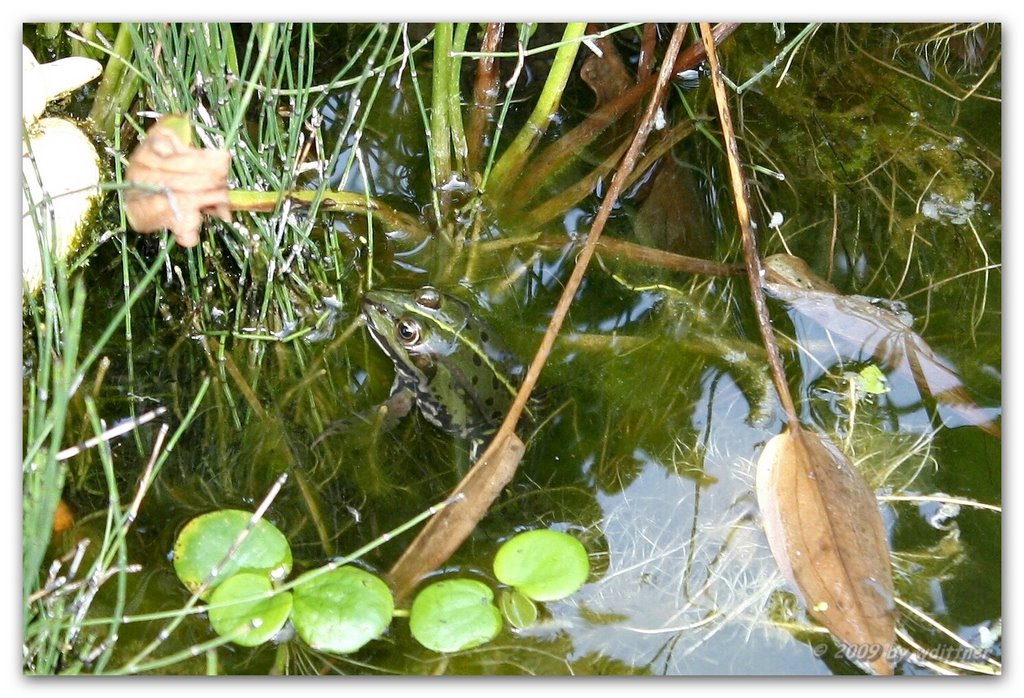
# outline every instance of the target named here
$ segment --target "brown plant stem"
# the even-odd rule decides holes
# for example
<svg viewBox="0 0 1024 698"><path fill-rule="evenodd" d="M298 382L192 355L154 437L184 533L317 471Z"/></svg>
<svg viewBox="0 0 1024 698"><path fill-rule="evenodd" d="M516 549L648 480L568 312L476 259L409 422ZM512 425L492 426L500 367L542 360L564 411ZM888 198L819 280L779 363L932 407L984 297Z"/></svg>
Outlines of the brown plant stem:
<svg viewBox="0 0 1024 698"><path fill-rule="evenodd" d="M537 229L564 213L593 192L598 180L606 176L620 160L629 144L624 140L614 152L585 175L547 200L534 207L530 207L529 211L520 227L527 229ZM629 189L633 184L638 179L677 143L694 131L693 121L687 120L662 131L646 148L643 156L624 185L624 189Z"/></svg>
<svg viewBox="0 0 1024 698"><path fill-rule="evenodd" d="M666 57L646 111L629 148L613 177L610 186L542 339L514 401L498 431L481 457L452 494L458 495L467 481L484 480L490 484L489 491L494 493L490 502L475 502L470 505L482 518L497 495L514 474L514 467L492 479L487 473L508 461L507 454L511 444L513 457L521 443L515 433L515 429L542 371L598 243L605 224L629 174L635 165L651 131L673 73L672 68L686 32L686 25L680 24L675 29L666 52ZM429 521L388 574L398 600L404 597L421 576L441 564L461 545L469 531L456 536L446 522L435 516ZM431 559L425 560L414 552L421 547L432 550ZM450 509L461 509L464 505L458 502Z"/></svg>
<svg viewBox="0 0 1024 698"><path fill-rule="evenodd" d="M646 23L643 28L643 35L637 68L637 80L642 81L648 78L653 72L654 58L654 52L657 40L657 28L655 24L651 23Z"/></svg>
<svg viewBox="0 0 1024 698"><path fill-rule="evenodd" d="M612 178L611 184L573 269L521 387L500 431L512 431L523 411L552 348L555 340L596 248L602 232L626 180L636 163L653 128L656 113L661 106L667 86L673 74L669 66L673 64L685 34L685 25L679 25L674 32L666 53L666 60L658 77L658 81L644 117L622 162Z"/></svg>
<svg viewBox="0 0 1024 698"><path fill-rule="evenodd" d="M485 136L487 123L492 119L500 86L500 77L496 57L486 56L479 60L476 74L467 130L468 164L467 170L470 174L482 171L487 144ZM493 52L498 50L502 38L504 23L488 23L481 42L481 53Z"/></svg>
<svg viewBox="0 0 1024 698"><path fill-rule="evenodd" d="M630 260L673 271L714 276L737 276L745 273L745 268L737 264L730 264L683 255L606 236L601 242L601 248L613 254Z"/></svg>
<svg viewBox="0 0 1024 698"><path fill-rule="evenodd" d="M592 113L580 124L568 132L531 161L530 168L512 186L507 195L493 191L485 192L500 207L515 210L524 208L534 194L541 189L541 185L573 159L574 155L586 147L631 109L651 90L657 79L657 75L649 75L617 98L604 105ZM673 74L696 67L706 57L706 49L699 43L693 43L677 56L672 67ZM724 23L715 26L713 33L715 42L719 43L731 34L739 25L735 23Z"/></svg>
<svg viewBox="0 0 1024 698"><path fill-rule="evenodd" d="M713 87L720 118L735 206L741 231L742 244L751 294L759 327L767 353L774 383L790 425L799 427L799 420L786 379L778 346L771 324L762 287L764 273L758 252L750 214L749 193L740 166L741 162L726 91L722 77L710 23L700 23L700 30L710 67Z"/></svg>

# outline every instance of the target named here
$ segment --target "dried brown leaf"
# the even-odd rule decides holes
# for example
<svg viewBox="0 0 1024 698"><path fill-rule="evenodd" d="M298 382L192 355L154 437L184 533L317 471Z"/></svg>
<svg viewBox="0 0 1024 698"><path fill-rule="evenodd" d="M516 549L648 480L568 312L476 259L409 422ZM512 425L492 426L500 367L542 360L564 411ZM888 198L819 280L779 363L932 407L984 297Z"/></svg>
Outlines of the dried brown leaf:
<svg viewBox="0 0 1024 698"><path fill-rule="evenodd" d="M659 164L655 173L640 191L637 198L643 200L634 218L634 233L638 241L647 246L694 257L705 258L712 256L711 239L708 231L712 230L702 193L692 170L682 164L670 153Z"/></svg>
<svg viewBox="0 0 1024 698"><path fill-rule="evenodd" d="M141 234L170 228L180 246L189 247L196 246L203 214L211 214L230 222L227 177L231 156L227 150L198 149L183 141L175 129L168 125L166 116L149 129L145 138L131 154L125 180L138 188L129 189L125 197L126 212L130 226Z"/></svg>
<svg viewBox="0 0 1024 698"><path fill-rule="evenodd" d="M629 71L610 37L601 37L595 40L601 52L600 54L591 54L585 59L580 69L580 77L595 94L595 110L608 103L637 83L635 77Z"/></svg>
<svg viewBox="0 0 1024 698"><path fill-rule="evenodd" d="M810 614L841 642L854 648L876 674L892 674L893 670L888 660L894 642L896 613L889 548L882 519L872 490L841 451L821 436L792 424L787 431L770 439L759 459L757 469L757 497L771 551L784 575L801 596Z"/></svg>
<svg viewBox="0 0 1024 698"><path fill-rule="evenodd" d="M434 515L387 574L397 602L405 597L426 574L436 569L446 561L473 530L503 489L511 480L525 451L525 444L513 433L499 443L489 447L484 459L471 469L452 494L464 497Z"/></svg>

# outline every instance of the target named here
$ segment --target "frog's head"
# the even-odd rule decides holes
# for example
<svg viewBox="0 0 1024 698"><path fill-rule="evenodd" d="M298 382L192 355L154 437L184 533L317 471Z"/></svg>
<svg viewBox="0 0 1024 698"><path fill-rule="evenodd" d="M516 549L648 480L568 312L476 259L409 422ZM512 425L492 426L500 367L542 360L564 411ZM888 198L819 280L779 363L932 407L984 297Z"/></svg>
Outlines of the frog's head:
<svg viewBox="0 0 1024 698"><path fill-rule="evenodd" d="M452 355L457 349L457 337L465 326L469 309L458 300L444 295L432 286L424 286L413 291L377 290L367 292L362 300L363 311L371 336L392 360L399 371L429 379L439 357Z"/></svg>

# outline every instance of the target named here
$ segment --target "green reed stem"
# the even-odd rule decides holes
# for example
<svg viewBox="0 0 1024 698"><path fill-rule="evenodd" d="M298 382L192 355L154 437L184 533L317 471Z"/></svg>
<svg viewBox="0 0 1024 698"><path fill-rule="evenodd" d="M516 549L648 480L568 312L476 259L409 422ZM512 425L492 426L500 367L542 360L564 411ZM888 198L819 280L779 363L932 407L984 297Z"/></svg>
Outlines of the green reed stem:
<svg viewBox="0 0 1024 698"><path fill-rule="evenodd" d="M130 23L123 23L119 26L112 52L108 60L90 112L90 118L102 132L109 138L113 137L117 121L121 115L127 111L138 90L141 80L137 73L128 71L133 50L132 30Z"/></svg>
<svg viewBox="0 0 1024 698"><path fill-rule="evenodd" d="M449 121L454 157L457 169L465 175L468 152L468 146L464 127L462 110L461 77L462 59L459 53L464 49L470 26L468 23L459 23L455 28L451 49L446 60L450 64L449 73L449 83L447 88Z"/></svg>
<svg viewBox="0 0 1024 698"><path fill-rule="evenodd" d="M225 143L225 148L231 148L237 138L239 129L245 116L246 111L259 82L259 77L271 49L277 24L272 23L263 23L259 37L260 47L256 62L251 73L251 78L248 82L240 101L235 109L233 118L226 132Z"/></svg>
<svg viewBox="0 0 1024 698"><path fill-rule="evenodd" d="M452 23L439 23L435 25L434 48L434 58L432 78L432 102L430 118L430 129L433 170L433 181L436 188L448 181L451 174L451 136L449 129L450 90L451 86L450 79L451 63L449 56L452 44L453 28ZM437 220L442 221L443 211L437 211Z"/></svg>
<svg viewBox="0 0 1024 698"><path fill-rule="evenodd" d="M579 40L585 33L586 23L568 23L562 36L564 43L557 51L550 71L536 105L529 119L497 162L491 172L487 185L495 195L506 189L522 170L524 164L546 131L558 107L566 84L572 73L572 69L580 44Z"/></svg>

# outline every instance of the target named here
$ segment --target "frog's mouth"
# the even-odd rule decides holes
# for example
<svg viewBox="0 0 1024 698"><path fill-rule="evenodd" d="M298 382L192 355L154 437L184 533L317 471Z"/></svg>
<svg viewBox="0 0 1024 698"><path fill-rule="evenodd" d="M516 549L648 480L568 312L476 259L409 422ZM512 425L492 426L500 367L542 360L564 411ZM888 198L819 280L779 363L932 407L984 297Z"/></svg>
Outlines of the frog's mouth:
<svg viewBox="0 0 1024 698"><path fill-rule="evenodd" d="M361 301L361 311L371 335L381 343L381 339L379 336L385 326L393 324L397 321L397 317L386 303L377 302L368 297L364 297Z"/></svg>

